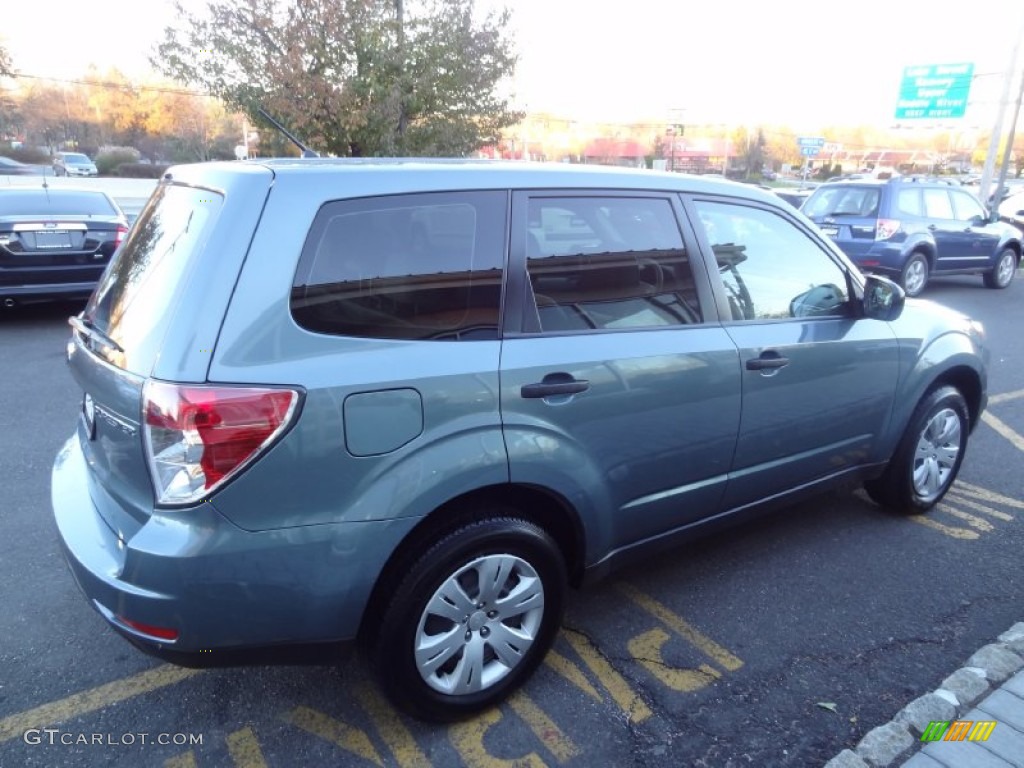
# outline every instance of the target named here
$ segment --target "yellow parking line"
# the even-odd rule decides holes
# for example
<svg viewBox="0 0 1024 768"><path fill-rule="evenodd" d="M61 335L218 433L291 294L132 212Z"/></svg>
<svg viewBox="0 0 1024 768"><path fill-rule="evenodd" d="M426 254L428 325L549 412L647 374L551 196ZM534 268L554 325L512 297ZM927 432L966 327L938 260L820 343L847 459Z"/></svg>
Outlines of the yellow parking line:
<svg viewBox="0 0 1024 768"><path fill-rule="evenodd" d="M997 404L1017 399L1024 398L1024 389L1014 391L991 396L988 401L989 405Z"/></svg>
<svg viewBox="0 0 1024 768"><path fill-rule="evenodd" d="M369 715L381 737L393 754L400 768L430 768L431 762L418 746L413 737L396 712L370 684L364 681L357 685L356 693L361 705Z"/></svg>
<svg viewBox="0 0 1024 768"><path fill-rule="evenodd" d="M990 502L1019 509L1024 509L1024 501L1020 500L997 493L993 491L958 480L951 490Z"/></svg>
<svg viewBox="0 0 1024 768"><path fill-rule="evenodd" d="M566 639L590 670L594 674L609 693L616 705L635 722L642 722L651 716L652 712L646 704L631 688L623 676L617 672L605 658L599 654L583 634L567 629L563 634Z"/></svg>
<svg viewBox="0 0 1024 768"><path fill-rule="evenodd" d="M258 741L252 729L247 727L229 734L226 738L229 753L235 768L266 768L267 765Z"/></svg>
<svg viewBox="0 0 1024 768"><path fill-rule="evenodd" d="M20 713L9 716L0 721L0 743L21 735L28 729L44 727L69 720L104 708L111 705L179 682L200 673L199 669L187 669L167 664L146 671L133 676L102 685Z"/></svg>
<svg viewBox="0 0 1024 768"><path fill-rule="evenodd" d="M961 493L956 493L955 488L947 495L946 500L969 508L1005 522L1010 522L1014 520L1014 516L983 504L978 503L966 495Z"/></svg>
<svg viewBox="0 0 1024 768"><path fill-rule="evenodd" d="M183 754L165 760L163 764L164 768L198 768L193 751L190 751Z"/></svg>
<svg viewBox="0 0 1024 768"><path fill-rule="evenodd" d="M979 531L987 533L995 530L994 525L987 521L969 513L959 510L944 503L938 508L946 513L965 521L971 527Z"/></svg>
<svg viewBox="0 0 1024 768"><path fill-rule="evenodd" d="M501 712L496 707L483 712L473 719L455 723L449 726L449 739L462 759L463 764L471 768L546 768L545 761L535 752L531 752L521 757L510 759L499 758L490 754L484 744L485 736L488 730L503 719Z"/></svg>
<svg viewBox="0 0 1024 768"><path fill-rule="evenodd" d="M643 608L676 632L682 637L728 671L735 671L743 666L743 661L693 627L665 606L628 584L619 582L616 587L634 602Z"/></svg>
<svg viewBox="0 0 1024 768"><path fill-rule="evenodd" d="M965 528L944 525L924 515L916 514L914 515L908 515L906 519L929 528L933 529L953 538L971 540L979 538L979 534L975 531Z"/></svg>
<svg viewBox="0 0 1024 768"><path fill-rule="evenodd" d="M1010 427L986 410L982 415L982 420L1010 442L1019 450L1024 451L1024 438Z"/></svg>
<svg viewBox="0 0 1024 768"><path fill-rule="evenodd" d="M512 709L529 727L537 737L547 748L559 763L563 763L580 753L579 748L558 727L543 710L538 707L529 696L521 690L515 693L509 700L509 704Z"/></svg>
<svg viewBox="0 0 1024 768"><path fill-rule="evenodd" d="M368 736L364 731L350 726L323 713L304 706L300 706L283 716L284 720L310 733L333 743L345 750L374 763L382 768L384 764Z"/></svg>

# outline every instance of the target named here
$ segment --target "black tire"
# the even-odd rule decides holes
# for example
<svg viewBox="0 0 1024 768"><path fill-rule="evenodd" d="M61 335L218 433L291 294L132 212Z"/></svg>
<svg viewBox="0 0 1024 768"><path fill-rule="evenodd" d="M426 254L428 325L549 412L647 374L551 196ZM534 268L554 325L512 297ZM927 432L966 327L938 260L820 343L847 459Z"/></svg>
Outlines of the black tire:
<svg viewBox="0 0 1024 768"><path fill-rule="evenodd" d="M540 663L553 642L561 622L567 588L566 563L556 543L541 527L515 517L512 510L464 524L436 541L411 562L400 565L399 572L406 574L386 607L369 654L386 693L400 709L420 719L443 723L459 719L498 703L524 682ZM420 673L415 648L419 637L443 638L436 646L456 649L450 653L434 655L447 659L435 669ZM499 564L511 568L495 590L481 590L481 570ZM456 580L463 590L455 599L436 603L452 616L427 611L427 607L445 585L449 596ZM506 603L509 589L524 589L531 599ZM507 632L511 627L521 636L534 638L524 650L515 646L523 641ZM511 666L499 660L497 647L512 660ZM483 662L475 666L468 661L476 653ZM457 605L466 596L476 605ZM504 617L495 615L502 606L510 612ZM466 689L460 692L441 690L447 686ZM540 583L539 601L535 585L534 574ZM495 678L480 688L480 680ZM422 654L424 665L434 664ZM512 642L495 642L512 636ZM493 572L500 579L501 569Z"/></svg>
<svg viewBox="0 0 1024 768"><path fill-rule="evenodd" d="M983 277L985 286L994 289L1002 289L1008 287L1012 282L1018 266L1016 253L1010 248L1006 248L999 255L992 270L985 273Z"/></svg>
<svg viewBox="0 0 1024 768"><path fill-rule="evenodd" d="M876 503L893 511L912 514L925 512L934 507L943 497L957 477L965 453L970 425L967 405L959 391L950 386L942 386L928 393L918 405L884 473L878 478L865 483L865 489ZM949 430L955 426L949 419L955 419L956 434L949 433L944 446L933 446L935 452L923 458L917 456L919 446L926 437L926 430L931 430L932 437L937 437L934 428L940 425L942 419L946 419ZM943 477L942 462L936 460L936 455L950 457L951 451L945 447L955 443L955 456L948 465L948 472ZM923 471L931 482L915 481L915 472ZM921 488L927 486L927 492Z"/></svg>
<svg viewBox="0 0 1024 768"><path fill-rule="evenodd" d="M900 284L908 297L915 297L920 295L926 286L930 276L930 267L927 257L919 252L914 252L903 267L900 279Z"/></svg>

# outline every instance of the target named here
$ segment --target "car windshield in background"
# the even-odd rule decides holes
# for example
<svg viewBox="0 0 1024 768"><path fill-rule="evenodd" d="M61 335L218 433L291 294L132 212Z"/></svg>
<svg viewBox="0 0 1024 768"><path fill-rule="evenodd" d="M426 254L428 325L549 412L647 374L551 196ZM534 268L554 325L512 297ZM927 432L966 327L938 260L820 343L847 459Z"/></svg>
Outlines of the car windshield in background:
<svg viewBox="0 0 1024 768"><path fill-rule="evenodd" d="M31 190L5 191L0 197L0 216L9 215L42 216L67 215L92 215L111 216L119 214L104 194L59 190L40 190Z"/></svg>
<svg viewBox="0 0 1024 768"><path fill-rule="evenodd" d="M85 155L83 154L67 153L63 155L65 162L87 164L93 162Z"/></svg>
<svg viewBox="0 0 1024 768"><path fill-rule="evenodd" d="M860 216L867 217L876 215L880 198L880 190L874 187L837 185L837 186L819 188L806 202L801 209L807 216Z"/></svg>

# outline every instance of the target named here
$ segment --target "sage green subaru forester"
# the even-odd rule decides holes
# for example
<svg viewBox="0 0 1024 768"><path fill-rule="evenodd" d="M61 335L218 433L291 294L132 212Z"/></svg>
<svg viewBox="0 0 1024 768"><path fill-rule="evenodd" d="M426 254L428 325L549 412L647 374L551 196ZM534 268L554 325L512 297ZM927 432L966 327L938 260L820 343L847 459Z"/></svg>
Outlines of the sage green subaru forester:
<svg viewBox="0 0 1024 768"><path fill-rule="evenodd" d="M863 480L873 500L898 512L925 513L949 490L986 402L986 358L979 324L934 304L908 299L890 280L864 276L814 224L770 193L730 182L654 172L557 165L460 161L298 159L174 166L162 180L73 327L67 362L83 392L82 413L53 468L52 503L69 565L89 601L118 631L153 652L184 664L242 649L361 640L394 701L417 717L446 721L492 705L522 683L542 660L558 628L568 590L636 557L848 480Z"/></svg>

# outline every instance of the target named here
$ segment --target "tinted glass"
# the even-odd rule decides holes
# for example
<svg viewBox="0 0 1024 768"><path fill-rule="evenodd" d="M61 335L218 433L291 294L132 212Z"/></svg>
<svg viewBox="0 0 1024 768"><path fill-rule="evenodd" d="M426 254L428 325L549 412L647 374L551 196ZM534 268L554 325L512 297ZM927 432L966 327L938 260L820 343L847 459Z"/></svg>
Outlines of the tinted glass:
<svg viewBox="0 0 1024 768"><path fill-rule="evenodd" d="M0 215L54 216L63 214L72 215L95 215L110 216L119 213L104 194L80 191L60 190L10 190L0 190Z"/></svg>
<svg viewBox="0 0 1024 768"><path fill-rule="evenodd" d="M126 239L107 268L85 310L84 317L130 352L147 338L162 338L162 332L176 306L174 300L176 290L186 276L189 266L200 252L221 207L223 197L207 190L175 186L159 185Z"/></svg>
<svg viewBox="0 0 1024 768"><path fill-rule="evenodd" d="M291 305L296 322L311 331L331 334L389 339L430 340L498 339L507 196L505 192L461 192L409 195L329 203L321 209L307 238L293 287Z"/></svg>
<svg viewBox="0 0 1024 768"><path fill-rule="evenodd" d="M985 218L985 212L979 201L967 193L959 191L950 191L954 203L956 219L962 221L969 221L976 217L980 217Z"/></svg>
<svg viewBox="0 0 1024 768"><path fill-rule="evenodd" d="M544 332L672 326L699 323L702 319L690 264L670 202L660 198L531 198L528 208L527 267L536 302L540 327Z"/></svg>
<svg viewBox="0 0 1024 768"><path fill-rule="evenodd" d="M848 312L846 274L816 242L794 224L781 216L765 210L746 206L697 201L699 217L716 258L734 320L753 320L844 315Z"/></svg>
<svg viewBox="0 0 1024 768"><path fill-rule="evenodd" d="M897 197L897 208L900 213L916 217L920 217L924 216L924 209L921 201L920 190L915 188L899 189Z"/></svg>
<svg viewBox="0 0 1024 768"><path fill-rule="evenodd" d="M844 215L869 217L877 216L880 197L880 188L874 187L849 185L839 185L828 187L822 187L814 192L801 209L809 217Z"/></svg>
<svg viewBox="0 0 1024 768"><path fill-rule="evenodd" d="M948 193L945 189L925 188L922 193L924 199L925 213L928 218L950 219L954 218L953 212Z"/></svg>
<svg viewBox="0 0 1024 768"><path fill-rule="evenodd" d="M92 162L85 154L70 153L66 153L62 156L65 162L80 164L87 164Z"/></svg>

